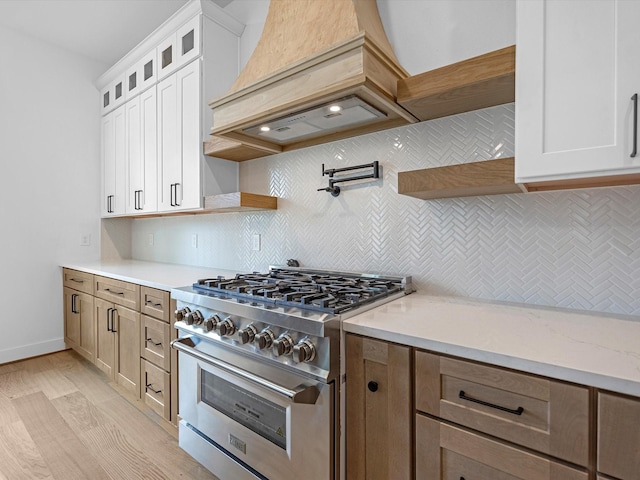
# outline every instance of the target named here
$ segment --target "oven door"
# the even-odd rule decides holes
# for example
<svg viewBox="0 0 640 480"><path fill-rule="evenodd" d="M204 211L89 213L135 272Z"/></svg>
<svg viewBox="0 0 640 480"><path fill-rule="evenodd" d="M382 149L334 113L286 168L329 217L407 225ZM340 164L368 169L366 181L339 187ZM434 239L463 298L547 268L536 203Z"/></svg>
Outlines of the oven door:
<svg viewBox="0 0 640 480"><path fill-rule="evenodd" d="M335 478L335 392L333 384L321 383L273 365L269 365L197 337L186 337L175 341L173 346L179 350L179 399L181 423L179 433L179 445L222 480L256 479L286 480L290 479L325 480Z"/></svg>

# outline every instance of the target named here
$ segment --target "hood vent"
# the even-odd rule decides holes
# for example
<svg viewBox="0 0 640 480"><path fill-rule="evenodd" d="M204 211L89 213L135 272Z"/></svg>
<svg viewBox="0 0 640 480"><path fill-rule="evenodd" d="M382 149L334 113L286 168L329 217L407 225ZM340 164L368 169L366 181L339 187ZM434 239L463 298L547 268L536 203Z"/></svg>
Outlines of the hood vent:
<svg viewBox="0 0 640 480"><path fill-rule="evenodd" d="M396 82L408 76L397 61L383 29L375 0L270 0L269 10L261 38L246 66L228 93L210 103L213 114L213 140L204 150L210 155L233 160L242 160L308 146L415 122L415 118L396 103Z"/></svg>

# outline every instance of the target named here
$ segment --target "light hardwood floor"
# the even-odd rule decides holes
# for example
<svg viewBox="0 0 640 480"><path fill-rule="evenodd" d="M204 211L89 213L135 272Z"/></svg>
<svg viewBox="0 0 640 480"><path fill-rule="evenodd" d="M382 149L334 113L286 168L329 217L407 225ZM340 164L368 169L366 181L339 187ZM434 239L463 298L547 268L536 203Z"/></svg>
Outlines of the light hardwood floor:
<svg viewBox="0 0 640 480"><path fill-rule="evenodd" d="M178 447L175 430L141 402L129 403L102 372L71 350L12 363L0 365L0 480L45 479L74 480L90 480L178 479L217 480L214 476Z"/></svg>

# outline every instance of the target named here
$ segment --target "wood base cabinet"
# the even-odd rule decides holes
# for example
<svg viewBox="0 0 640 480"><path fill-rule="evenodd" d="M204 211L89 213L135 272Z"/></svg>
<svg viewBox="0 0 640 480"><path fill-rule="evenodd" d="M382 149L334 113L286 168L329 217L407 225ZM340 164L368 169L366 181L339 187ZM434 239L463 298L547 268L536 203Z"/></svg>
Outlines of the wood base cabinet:
<svg viewBox="0 0 640 480"><path fill-rule="evenodd" d="M640 399L602 392L598 392L598 447L597 464L599 472L620 480L640 480Z"/></svg>
<svg viewBox="0 0 640 480"><path fill-rule="evenodd" d="M443 422L418 414L416 418L416 480L456 480L460 479L479 480L590 480L588 473L512 446Z"/></svg>
<svg viewBox="0 0 640 480"><path fill-rule="evenodd" d="M64 341L68 347L72 348L89 361L94 362L95 358L96 336L93 289L94 275L69 269L63 269L64 323Z"/></svg>
<svg viewBox="0 0 640 480"><path fill-rule="evenodd" d="M348 334L346 338L346 368L347 382L346 405L346 459L347 479L352 480L391 480L413 479L412 456L413 427L413 414L411 378L411 349L412 348Z"/></svg>
<svg viewBox="0 0 640 480"><path fill-rule="evenodd" d="M96 365L118 384L136 398L140 398L140 352L139 348L140 342L140 314L128 308L96 298L97 339Z"/></svg>

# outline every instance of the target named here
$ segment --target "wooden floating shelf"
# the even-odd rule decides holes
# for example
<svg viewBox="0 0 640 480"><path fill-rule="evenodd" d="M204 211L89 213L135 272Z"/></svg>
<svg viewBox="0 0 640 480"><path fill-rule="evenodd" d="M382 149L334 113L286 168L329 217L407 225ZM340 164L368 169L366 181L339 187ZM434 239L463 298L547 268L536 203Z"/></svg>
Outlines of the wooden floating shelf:
<svg viewBox="0 0 640 480"><path fill-rule="evenodd" d="M216 157L238 162L259 158L277 153L272 151L267 150L228 139L216 136L212 136L210 140L204 142L204 154L209 156Z"/></svg>
<svg viewBox="0 0 640 480"><path fill-rule="evenodd" d="M397 102L419 119L423 121L507 103L515 102L515 46L511 46L404 79L398 80Z"/></svg>
<svg viewBox="0 0 640 480"><path fill-rule="evenodd" d="M523 189L514 182L514 157L502 159L483 161L403 172L398 173L398 193L421 199L432 199L501 194L523 193Z"/></svg>
<svg viewBox="0 0 640 480"><path fill-rule="evenodd" d="M241 212L247 212L267 210L277 210L277 197L241 192L234 192L230 193L204 197L204 208L196 210L191 210L171 212L163 212L151 213L147 215L138 215L111 217L112 218L129 218L133 219L172 216L178 216Z"/></svg>

